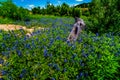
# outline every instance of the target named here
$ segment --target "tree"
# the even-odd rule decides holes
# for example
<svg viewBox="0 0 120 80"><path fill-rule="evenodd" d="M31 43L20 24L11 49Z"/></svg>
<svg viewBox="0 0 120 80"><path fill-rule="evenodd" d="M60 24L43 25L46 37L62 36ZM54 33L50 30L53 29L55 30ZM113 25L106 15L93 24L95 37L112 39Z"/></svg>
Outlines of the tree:
<svg viewBox="0 0 120 80"><path fill-rule="evenodd" d="M120 25L119 27L120 23L120 16L119 18L120 14L118 11L118 5L116 5L120 3L117 3L120 1L118 0L92 0L92 2L90 6L91 8L90 7L90 12L92 16L93 17L97 19L99 23L96 25L95 24L97 31L98 32L102 32L100 33L107 32L115 32L120 30Z"/></svg>
<svg viewBox="0 0 120 80"><path fill-rule="evenodd" d="M77 8L73 7L72 10L72 16L75 17L80 17L81 16L81 12L80 8L76 7Z"/></svg>
<svg viewBox="0 0 120 80"><path fill-rule="evenodd" d="M6 1L8 2L1 2L0 11L0 16L4 17L5 19L5 17L10 18L16 20L22 20L29 14L28 10L25 9L21 7L20 8L18 7L14 4L13 4L11 0Z"/></svg>
<svg viewBox="0 0 120 80"><path fill-rule="evenodd" d="M61 16L65 15L68 16L69 14L69 5L65 3L64 2L61 6L60 13Z"/></svg>
<svg viewBox="0 0 120 80"><path fill-rule="evenodd" d="M32 13L35 14L41 14L41 10L40 7L35 7L32 9Z"/></svg>
<svg viewBox="0 0 120 80"><path fill-rule="evenodd" d="M49 3L47 3L46 10L47 10L47 14L52 15L54 14L55 8L53 4Z"/></svg>

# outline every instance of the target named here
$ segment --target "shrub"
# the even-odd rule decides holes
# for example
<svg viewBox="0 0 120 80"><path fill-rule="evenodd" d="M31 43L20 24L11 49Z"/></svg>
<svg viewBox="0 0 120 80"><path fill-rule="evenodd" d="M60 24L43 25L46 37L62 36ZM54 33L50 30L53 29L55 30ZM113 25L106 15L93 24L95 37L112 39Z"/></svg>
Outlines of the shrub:
<svg viewBox="0 0 120 80"><path fill-rule="evenodd" d="M27 17L29 12L27 12L29 11L21 7L20 8L16 6L16 5L11 2L7 1L8 2L2 2L0 8L0 16L2 16L4 18L10 18L16 20L23 20Z"/></svg>

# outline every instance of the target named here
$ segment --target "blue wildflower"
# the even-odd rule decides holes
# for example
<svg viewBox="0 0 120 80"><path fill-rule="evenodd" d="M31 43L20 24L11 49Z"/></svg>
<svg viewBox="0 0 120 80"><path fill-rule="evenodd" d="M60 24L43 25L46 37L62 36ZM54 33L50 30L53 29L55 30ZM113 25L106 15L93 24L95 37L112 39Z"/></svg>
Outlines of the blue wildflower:
<svg viewBox="0 0 120 80"><path fill-rule="evenodd" d="M22 78L23 78L24 74L20 74L19 77Z"/></svg>
<svg viewBox="0 0 120 80"><path fill-rule="evenodd" d="M24 38L24 41L28 40L27 39L26 35Z"/></svg>
<svg viewBox="0 0 120 80"><path fill-rule="evenodd" d="M36 39L37 43L39 40L37 37Z"/></svg>
<svg viewBox="0 0 120 80"><path fill-rule="evenodd" d="M84 76L87 77L88 76L88 72L85 72Z"/></svg>
<svg viewBox="0 0 120 80"><path fill-rule="evenodd" d="M22 73L25 74L26 73L26 69L22 69Z"/></svg>
<svg viewBox="0 0 120 80"><path fill-rule="evenodd" d="M7 73L7 71L3 70L1 72L2 75L6 75Z"/></svg>
<svg viewBox="0 0 120 80"><path fill-rule="evenodd" d="M96 33L96 36L99 36L99 33Z"/></svg>
<svg viewBox="0 0 120 80"><path fill-rule="evenodd" d="M83 47L86 48L87 46L87 44L84 44Z"/></svg>
<svg viewBox="0 0 120 80"><path fill-rule="evenodd" d="M21 78L23 78L25 75L27 71L25 70L27 69L22 69L22 71L20 75L18 76Z"/></svg>
<svg viewBox="0 0 120 80"><path fill-rule="evenodd" d="M76 80L80 80L78 79L80 78L78 74L76 77Z"/></svg>
<svg viewBox="0 0 120 80"><path fill-rule="evenodd" d="M2 42L2 47L5 48L7 46L3 43Z"/></svg>
<svg viewBox="0 0 120 80"><path fill-rule="evenodd" d="M50 56L49 57L53 58L52 57L52 53L48 55Z"/></svg>
<svg viewBox="0 0 120 80"><path fill-rule="evenodd" d="M56 40L60 40L60 36L58 36L57 35Z"/></svg>
<svg viewBox="0 0 120 80"><path fill-rule="evenodd" d="M80 64L82 64L82 62L84 61L80 60Z"/></svg>
<svg viewBox="0 0 120 80"><path fill-rule="evenodd" d="M53 64L53 68L55 68L58 72L60 69L57 64Z"/></svg>
<svg viewBox="0 0 120 80"><path fill-rule="evenodd" d="M82 53L82 56L86 58L88 57L88 54Z"/></svg>
<svg viewBox="0 0 120 80"><path fill-rule="evenodd" d="M22 56L22 52L20 50L16 50L16 51L18 55L18 56Z"/></svg>
<svg viewBox="0 0 120 80"><path fill-rule="evenodd" d="M38 35L40 32L40 30L38 30L37 33Z"/></svg>
<svg viewBox="0 0 120 80"><path fill-rule="evenodd" d="M57 80L55 78L51 78L51 80Z"/></svg>
<svg viewBox="0 0 120 80"><path fill-rule="evenodd" d="M34 73L34 77L37 77L37 75L38 74Z"/></svg>
<svg viewBox="0 0 120 80"><path fill-rule="evenodd" d="M82 72L80 72L79 77L85 76L84 75L84 73Z"/></svg>
<svg viewBox="0 0 120 80"><path fill-rule="evenodd" d="M0 80L3 80L3 78L0 78Z"/></svg>
<svg viewBox="0 0 120 80"><path fill-rule="evenodd" d="M63 70L63 73L67 71L67 69L65 67Z"/></svg>
<svg viewBox="0 0 120 80"><path fill-rule="evenodd" d="M75 58L77 55L78 54L73 54L72 58Z"/></svg>
<svg viewBox="0 0 120 80"><path fill-rule="evenodd" d="M48 52L45 46L44 49L44 57L47 57L48 56Z"/></svg>
<svg viewBox="0 0 120 80"><path fill-rule="evenodd" d="M82 42L82 38L81 37L78 41L80 44Z"/></svg>
<svg viewBox="0 0 120 80"><path fill-rule="evenodd" d="M84 67L86 65L83 63L81 63L81 66Z"/></svg>
<svg viewBox="0 0 120 80"><path fill-rule="evenodd" d="M29 49L30 48L31 48L30 44L25 44L25 47Z"/></svg>
<svg viewBox="0 0 120 80"><path fill-rule="evenodd" d="M51 67L52 65L52 63L49 63L48 66Z"/></svg>
<svg viewBox="0 0 120 80"><path fill-rule="evenodd" d="M67 59L64 59L65 64L67 61Z"/></svg>
<svg viewBox="0 0 120 80"><path fill-rule="evenodd" d="M55 39L50 39L49 47L50 46L53 44L54 40Z"/></svg>
<svg viewBox="0 0 120 80"><path fill-rule="evenodd" d="M2 51L1 53L2 55L7 57L8 59L9 57L9 52L7 51L8 52L4 52Z"/></svg>
<svg viewBox="0 0 120 80"><path fill-rule="evenodd" d="M0 59L0 64L3 64L4 62L4 61L1 57Z"/></svg>
<svg viewBox="0 0 120 80"><path fill-rule="evenodd" d="M67 44L69 44L71 42L67 40Z"/></svg>
<svg viewBox="0 0 120 80"><path fill-rule="evenodd" d="M98 60L99 59L103 56L102 55L98 53L97 56Z"/></svg>

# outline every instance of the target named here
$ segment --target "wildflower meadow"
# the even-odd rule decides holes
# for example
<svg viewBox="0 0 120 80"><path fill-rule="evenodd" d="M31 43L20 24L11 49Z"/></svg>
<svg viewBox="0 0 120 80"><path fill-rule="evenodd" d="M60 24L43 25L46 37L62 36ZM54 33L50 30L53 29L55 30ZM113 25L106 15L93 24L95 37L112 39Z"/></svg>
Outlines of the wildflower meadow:
<svg viewBox="0 0 120 80"><path fill-rule="evenodd" d="M2 64L1 73L3 79L6 80L20 80L18 79L27 80L92 80L97 79L101 80L106 79L114 79L118 80L120 79L119 74L120 76L119 70L120 72L120 41L119 34L115 36L111 33L107 33L100 36L99 32L95 34L93 33L88 33L84 31L82 32L76 42L72 43L71 42L67 42L67 38L72 28L72 24L74 23L74 19L72 18L58 18L54 19L50 18L41 18L38 23L45 24L51 22L51 26L49 28L42 30L35 30L31 35L33 36L27 36L25 31L21 29L16 31L12 31L6 32L1 30L0 33L0 64ZM29 25L31 25L30 22Z"/></svg>
<svg viewBox="0 0 120 80"><path fill-rule="evenodd" d="M46 0L46 4L43 8L44 0L0 0L0 80L120 80L120 0ZM81 28L81 24L77 24L76 32L80 29L82 29L76 41L71 42L67 40L68 37L72 29L75 22L74 17L82 18L85 24L86 24L86 28L84 29ZM55 1L59 2L58 6ZM86 1L88 3L82 3Z"/></svg>

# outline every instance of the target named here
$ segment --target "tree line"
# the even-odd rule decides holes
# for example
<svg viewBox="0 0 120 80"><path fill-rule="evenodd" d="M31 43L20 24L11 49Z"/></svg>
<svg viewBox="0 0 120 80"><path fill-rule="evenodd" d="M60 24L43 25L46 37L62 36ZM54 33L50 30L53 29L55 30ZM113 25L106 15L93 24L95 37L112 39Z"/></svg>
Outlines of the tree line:
<svg viewBox="0 0 120 80"><path fill-rule="evenodd" d="M48 15L63 16L78 16L79 17L82 13L81 9L77 7L70 7L68 4L64 3L62 5L54 6L54 5L49 3L48 1L47 4L45 8L37 7L35 7L31 10L33 14L37 14Z"/></svg>

